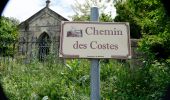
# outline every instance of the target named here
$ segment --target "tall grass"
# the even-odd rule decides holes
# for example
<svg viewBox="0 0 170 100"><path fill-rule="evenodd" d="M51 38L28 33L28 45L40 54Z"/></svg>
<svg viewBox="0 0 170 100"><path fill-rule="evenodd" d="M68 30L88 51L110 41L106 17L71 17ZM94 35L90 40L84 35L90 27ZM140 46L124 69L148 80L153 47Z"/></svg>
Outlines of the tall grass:
<svg viewBox="0 0 170 100"><path fill-rule="evenodd" d="M38 60L34 60L34 61L28 64L24 64L15 62L5 63L7 64L1 63L0 66L0 75L1 83L3 86L7 95L10 100L40 100L44 99L57 100L90 100L90 61L86 59L72 59L66 60L64 64L60 62L53 62L50 60L48 60L44 63L39 62ZM149 66L142 67L138 67L132 70L127 63L122 63L115 60L109 60L109 62L105 62L102 60L100 61L101 75L101 100L159 100L164 94L165 87L170 83L169 69L167 65L156 62Z"/></svg>

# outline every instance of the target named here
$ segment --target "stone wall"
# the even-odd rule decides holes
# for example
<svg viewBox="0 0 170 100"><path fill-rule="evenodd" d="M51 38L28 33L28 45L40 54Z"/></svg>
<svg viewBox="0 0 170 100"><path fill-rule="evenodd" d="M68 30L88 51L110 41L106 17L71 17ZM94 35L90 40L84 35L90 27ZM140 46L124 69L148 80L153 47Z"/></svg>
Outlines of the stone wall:
<svg viewBox="0 0 170 100"><path fill-rule="evenodd" d="M140 66L142 66L142 63L140 57L141 59L142 53L137 50L138 46L138 43L139 39L131 39L131 51L132 57L130 61L131 66L132 68Z"/></svg>

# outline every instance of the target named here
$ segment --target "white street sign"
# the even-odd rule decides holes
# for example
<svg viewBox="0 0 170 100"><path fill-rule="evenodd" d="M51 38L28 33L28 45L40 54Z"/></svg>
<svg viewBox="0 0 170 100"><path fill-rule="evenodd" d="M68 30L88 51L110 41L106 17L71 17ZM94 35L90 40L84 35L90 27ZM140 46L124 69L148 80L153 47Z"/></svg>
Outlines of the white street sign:
<svg viewBox="0 0 170 100"><path fill-rule="evenodd" d="M60 57L69 58L111 58L122 59L126 59L131 57L130 34L129 23L127 22L114 22L110 23L106 22L75 22L63 21L62 24L60 38L60 46L59 55Z"/></svg>

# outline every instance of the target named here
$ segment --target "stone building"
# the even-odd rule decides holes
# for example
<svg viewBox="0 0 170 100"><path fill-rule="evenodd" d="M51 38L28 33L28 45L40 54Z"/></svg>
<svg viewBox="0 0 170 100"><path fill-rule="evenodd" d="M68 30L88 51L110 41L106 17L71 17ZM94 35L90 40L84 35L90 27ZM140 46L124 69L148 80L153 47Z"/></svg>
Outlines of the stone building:
<svg viewBox="0 0 170 100"><path fill-rule="evenodd" d="M61 21L68 21L68 20L57 13L49 8L49 5L50 1L48 0L46 2L46 7L45 7L29 18L21 23L19 26L20 37L19 42L19 53L24 55L31 56L38 55L39 58L41 58L45 56L50 52L52 52L56 54L58 53L59 42L59 38L61 25Z"/></svg>

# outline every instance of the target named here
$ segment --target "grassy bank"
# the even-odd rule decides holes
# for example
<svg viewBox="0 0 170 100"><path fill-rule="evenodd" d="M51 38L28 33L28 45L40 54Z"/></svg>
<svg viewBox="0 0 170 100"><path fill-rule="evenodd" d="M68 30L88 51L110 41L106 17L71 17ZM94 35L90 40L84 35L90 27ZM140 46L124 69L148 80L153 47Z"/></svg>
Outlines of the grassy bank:
<svg viewBox="0 0 170 100"><path fill-rule="evenodd" d="M40 100L43 98L48 98L51 100L90 100L90 61L83 59L79 60L75 59L76 60L67 60L65 66L61 63L41 63L37 61L32 62L29 64L23 64L15 62L10 62L5 64L1 63L0 68L0 75L1 83L3 86L7 95L10 100ZM138 67L134 68L136 69L131 69L127 63L122 63L111 59L108 63L102 60L100 62L101 74L100 79L101 77L101 99L104 100L156 100L160 99L164 94L166 86L170 83L169 69L167 65L156 62L150 66Z"/></svg>

